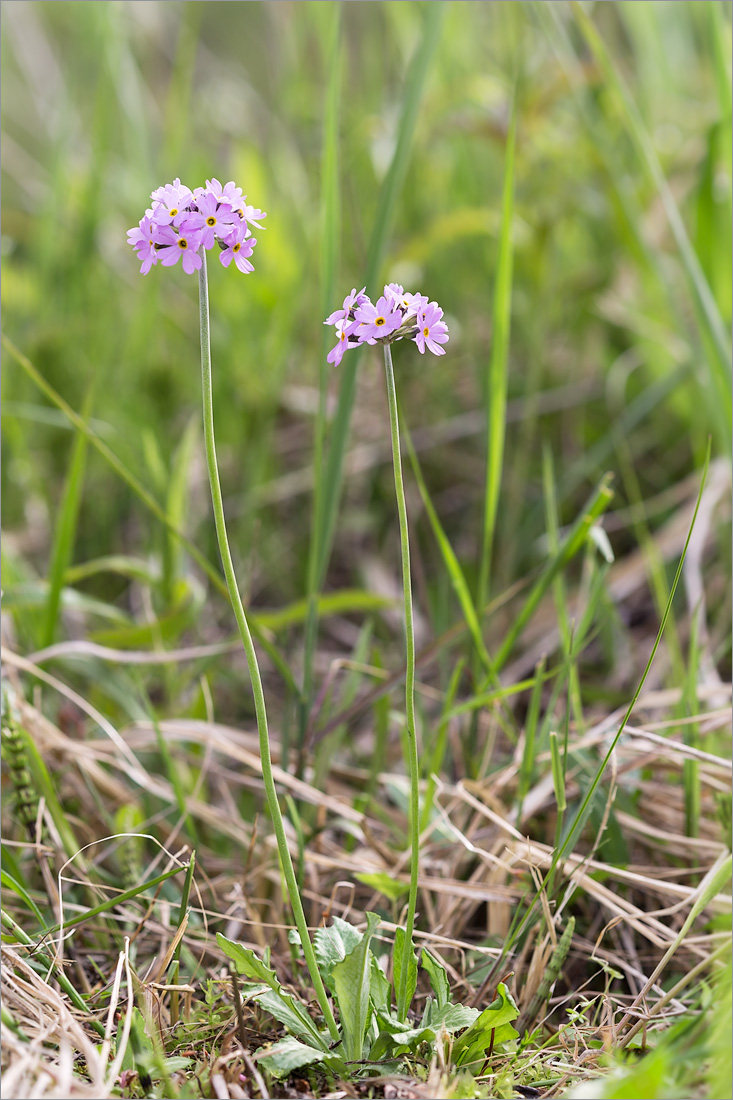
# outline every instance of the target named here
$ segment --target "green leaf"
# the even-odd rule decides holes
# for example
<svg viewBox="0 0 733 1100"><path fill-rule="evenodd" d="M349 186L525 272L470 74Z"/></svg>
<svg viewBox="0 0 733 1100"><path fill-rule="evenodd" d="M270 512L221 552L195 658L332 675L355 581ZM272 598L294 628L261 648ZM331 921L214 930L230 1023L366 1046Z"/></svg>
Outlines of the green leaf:
<svg viewBox="0 0 733 1100"><path fill-rule="evenodd" d="M406 1048L414 1050L421 1042L434 1042L439 1033L446 1031L451 1034L469 1027L474 1024L479 1015L479 1010L465 1006L448 1004L439 1008L432 1000L425 1015L430 1019L424 1019L420 1026L416 1027L407 1026L399 1021L395 1015L378 1013L382 1030L378 1042L372 1049L370 1056L374 1058L387 1056L390 1052L394 1054Z"/></svg>
<svg viewBox="0 0 733 1100"><path fill-rule="evenodd" d="M378 873L358 873L354 876L364 884L371 887L391 900L397 901L409 892L409 883L404 883L394 879L385 873L376 872Z"/></svg>
<svg viewBox="0 0 733 1100"><path fill-rule="evenodd" d="M372 1004L377 1014L385 1014L389 1015L391 1007L391 985L376 958L372 954L370 974L370 996Z"/></svg>
<svg viewBox="0 0 733 1100"><path fill-rule="evenodd" d="M402 418L401 430L408 452L413 471L428 519L430 523L446 569L461 607L465 621L479 656L488 674L493 675L493 663L483 640L480 618L481 607L478 614L472 599L468 584L456 554L446 534L430 496L412 440L405 419Z"/></svg>
<svg viewBox="0 0 733 1100"><path fill-rule="evenodd" d="M258 1061L262 1062L273 1076L277 1078L285 1077L295 1070L322 1060L324 1051L304 1044L291 1036L288 1037L258 1056Z"/></svg>
<svg viewBox="0 0 733 1100"><path fill-rule="evenodd" d="M612 475L607 472L600 480L576 520L567 533L558 550L548 561L532 587L521 609L506 633L502 644L495 656L494 662L497 669L502 668L511 653L516 642L536 610L544 595L554 580L585 545L588 539L590 530L609 505L614 495L610 487Z"/></svg>
<svg viewBox="0 0 733 1100"><path fill-rule="evenodd" d="M451 1033L471 1027L480 1015L479 1010L461 1005L446 1005L439 1009L433 1001L429 1007L428 1014L431 1018L419 1027L403 1032L394 1031L393 1038L397 1046L414 1046L421 1042L434 1041L440 1032L445 1031Z"/></svg>
<svg viewBox="0 0 733 1100"><path fill-rule="evenodd" d="M337 592L318 595L316 608L319 617L338 615L376 612L394 608L397 604L394 599L359 589L346 588ZM305 620L308 612L308 600L299 599L281 608L271 610L263 609L257 613L258 624L263 628L276 633Z"/></svg>
<svg viewBox="0 0 733 1100"><path fill-rule="evenodd" d="M174 455L166 503L166 511L174 528L183 530L185 526L187 508L190 470L199 429L199 418L197 413L189 421ZM165 534L163 557L163 588L167 604L172 601L175 583L181 572L182 545L176 535L169 529Z"/></svg>
<svg viewBox="0 0 733 1100"><path fill-rule="evenodd" d="M405 930L401 928L396 928L393 952L393 981L396 999L401 988L402 974L402 962L404 947ZM406 1006L410 1004L417 985L417 958L413 950L409 954L405 1001Z"/></svg>
<svg viewBox="0 0 733 1100"><path fill-rule="evenodd" d="M159 578L159 570L158 566L143 559L129 555L113 554L94 559L68 567L64 575L65 584L73 585L92 576L107 572L131 579L138 580L146 584L154 584Z"/></svg>
<svg viewBox="0 0 733 1100"><path fill-rule="evenodd" d="M318 928L314 934L314 949L316 957L325 979L329 983L333 967L347 957L361 941L363 934L347 922L334 915L331 926Z"/></svg>
<svg viewBox="0 0 733 1100"><path fill-rule="evenodd" d="M441 1008L450 1002L450 991L447 973L444 967L431 954L427 949L423 947L421 958L422 967L427 974L434 993L436 1006Z"/></svg>
<svg viewBox="0 0 733 1100"><path fill-rule="evenodd" d="M504 458L508 372L508 357L510 337L513 266L513 246L512 235L517 108L514 99L506 146L502 209L502 220L494 292L492 345L485 391L486 403L487 451L484 503L483 535L476 605L480 616L487 601L491 576L491 565Z"/></svg>
<svg viewBox="0 0 733 1100"><path fill-rule="evenodd" d="M166 613L156 618L152 623L97 630L89 633L90 640L111 648L126 649L152 649L161 638L164 642L175 642L186 628L195 620L202 607L205 597L204 590L186 580L181 580L175 587L171 604Z"/></svg>
<svg viewBox="0 0 733 1100"><path fill-rule="evenodd" d="M222 950L235 964L239 972L254 982L267 987L263 989L248 990L247 995L298 1036L324 1052L328 1049L327 1041L322 1037L304 1007L296 1001L295 997L283 990L274 970L268 967L252 950L217 933L217 943Z"/></svg>
<svg viewBox="0 0 733 1100"><path fill-rule="evenodd" d="M447 1004L441 1008L434 1002L430 1007L428 1024L436 1033L440 1030L445 1030L451 1033L467 1028L474 1024L481 1013L478 1009L459 1004Z"/></svg>
<svg viewBox="0 0 733 1100"><path fill-rule="evenodd" d="M518 1032L510 1025L519 1015L519 1009L503 983L499 983L495 1001L479 1015L475 1021L453 1046L453 1058L457 1066L470 1066L479 1071L485 1060L488 1050L504 1042L519 1038Z"/></svg>
<svg viewBox="0 0 733 1100"><path fill-rule="evenodd" d="M74 439L68 472L57 517L49 570L49 587L43 647L53 644L61 602L61 596L64 585L64 574L71 561L75 540L86 464L87 438L79 432ZM83 414L86 420L91 410L94 381L92 381L84 403Z"/></svg>
<svg viewBox="0 0 733 1100"><path fill-rule="evenodd" d="M338 1001L344 1037L346 1056L349 1061L358 1061L362 1059L364 1038L368 1020L370 985L370 962L372 957L369 945L379 920L376 914L367 913L367 930L348 955L334 966L332 972L334 991Z"/></svg>
<svg viewBox="0 0 733 1100"><path fill-rule="evenodd" d="M268 1071L276 1078L282 1078L286 1077L295 1070L319 1062L326 1062L334 1072L347 1076L348 1072L346 1068L337 1056L300 1042L292 1036L288 1036L274 1046L257 1054L257 1060L265 1065Z"/></svg>
<svg viewBox="0 0 733 1100"><path fill-rule="evenodd" d="M72 588L64 587L60 593L60 606L64 610L97 616L106 620L126 625L130 623L130 619L123 611L111 604L79 592ZM44 581L23 581L7 587L3 592L3 610L22 610L30 608L41 608L48 605L49 591L48 582Z"/></svg>
<svg viewBox="0 0 733 1100"><path fill-rule="evenodd" d="M250 998L266 1010L276 1019L296 1035L316 1044L322 1052L327 1045L307 1013L306 1009L296 1001L295 997L279 988L278 990L269 989L249 994Z"/></svg>
<svg viewBox="0 0 733 1100"><path fill-rule="evenodd" d="M41 928L45 923L43 916L36 904L30 896L24 886L13 876L4 869L0 871L0 881L3 887L11 890L19 896L37 919Z"/></svg>

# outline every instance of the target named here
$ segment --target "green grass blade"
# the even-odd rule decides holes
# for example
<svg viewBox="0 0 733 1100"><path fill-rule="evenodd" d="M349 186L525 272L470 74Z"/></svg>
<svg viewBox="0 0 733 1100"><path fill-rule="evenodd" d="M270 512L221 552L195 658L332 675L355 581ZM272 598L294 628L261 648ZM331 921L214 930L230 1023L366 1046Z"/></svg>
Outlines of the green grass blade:
<svg viewBox="0 0 733 1100"><path fill-rule="evenodd" d="M186 875L183 884L179 909L179 915L178 928L180 929L189 912L189 901L192 887L196 860L194 851L192 851L186 871ZM179 984L180 976L180 963L183 944L183 938L181 934L173 956L171 974L171 984L175 985ZM178 1019L179 1007L179 990L171 990L171 1016L174 1027Z"/></svg>
<svg viewBox="0 0 733 1100"><path fill-rule="evenodd" d="M3 926L16 942L32 949L34 957L54 975L60 987L69 997L72 1003L87 1017L91 1017L91 1010L84 999L72 984L62 970L49 955L38 949L38 945L10 915L3 910L0 914L0 920ZM92 1017L88 1021L91 1027L104 1039L105 1033L105 1028L99 1021Z"/></svg>
<svg viewBox="0 0 733 1100"><path fill-rule="evenodd" d="M365 282L368 288L377 280L394 218L398 199L408 165L413 136L426 80L439 39L445 4L434 3L425 8L425 26L422 40L411 62L405 81L405 92L394 154L381 190L377 207L378 212L369 246ZM362 353L358 348L343 361L341 368L342 375L337 408L334 418L324 473L323 510L320 521L321 533L318 557L318 587L322 585L330 555L343 476L343 463L356 390L356 375Z"/></svg>
<svg viewBox="0 0 733 1100"><path fill-rule="evenodd" d="M576 521L561 544L557 554L552 557L533 586L519 613L515 619L495 657L495 664L498 670L503 667L519 637L545 594L554 580L584 545L590 529L598 518L608 507L613 497L613 490L609 487L613 476L608 472L602 478Z"/></svg>
<svg viewBox="0 0 733 1100"><path fill-rule="evenodd" d="M572 626L568 618L566 589L562 573L558 573L553 582L552 586L559 628L565 653L569 663L569 692L572 699L574 712L580 730L584 727L581 693L576 664L571 658L572 648ZM554 556L559 552L559 522L555 476L551 450L547 446L543 450L543 478L546 512L546 521L549 549Z"/></svg>
<svg viewBox="0 0 733 1100"><path fill-rule="evenodd" d="M219 592L228 600L228 593L224 579L220 573L185 534L174 525L164 509L120 459L98 436L90 426L53 388L30 361L5 334L0 334L0 342L40 389L65 415L78 431L84 435L92 445L153 514L182 544L205 573ZM278 669L285 682L298 694L298 689L286 660L263 632L255 616L250 616L251 631Z"/></svg>
<svg viewBox="0 0 733 1100"><path fill-rule="evenodd" d="M730 341L711 290L688 235L678 207L664 174L651 137L628 87L591 18L577 0L572 0L572 11L585 40L601 68L608 88L612 91L623 114L640 158L657 190L698 310L700 322L712 352L711 356L706 358L711 371L712 381L721 401L725 403L729 436L731 429L731 356Z"/></svg>
<svg viewBox="0 0 733 1100"><path fill-rule="evenodd" d="M720 116L721 120L729 119L731 114L731 97L732 93L730 71L730 29L726 24L725 7L716 0L707 0L706 4L714 65L714 71Z"/></svg>
<svg viewBox="0 0 733 1100"><path fill-rule="evenodd" d="M480 611L487 602L491 572L491 565L503 466L506 417L508 360L511 316L513 257L512 225L513 221L514 177L517 113L515 95L506 146L500 242L494 294L492 344L486 391L487 453L485 485L483 529L477 598L477 605Z"/></svg>
<svg viewBox="0 0 733 1100"><path fill-rule="evenodd" d="M146 881L119 893L86 911L64 921L63 925L59 924L43 928L39 935L43 937L54 935L62 929L67 930L104 913L125 902L140 896L144 891L157 886L185 870L186 866L179 866L163 873L150 880Z"/></svg>
<svg viewBox="0 0 733 1100"><path fill-rule="evenodd" d="M553 875L558 864L566 853L571 849L587 817L591 802L625 727L629 720L644 685L664 633L683 568L702 498L710 462L711 444L709 439L707 453L696 504L691 522L666 605L652 649L637 687L616 733L571 823L564 841L554 852L550 867L540 887L516 928L511 930L506 942L506 949L509 950L527 924L539 897Z"/></svg>
<svg viewBox="0 0 733 1100"><path fill-rule="evenodd" d="M41 927L44 923L44 917L36 904L21 882L4 869L0 870L0 878L3 888L10 890L20 897L26 906L36 918Z"/></svg>
<svg viewBox="0 0 733 1100"><path fill-rule="evenodd" d="M401 413L401 432L407 448L413 471L426 512L444 563L457 597L467 626L479 657L488 675L493 677L495 673L494 665L485 645L478 616L463 572L438 516L428 492L416 452L404 417Z"/></svg>
<svg viewBox="0 0 733 1100"><path fill-rule="evenodd" d="M539 717L544 682L545 657L537 663L535 674L535 681L531 695L525 723L525 740L523 754L518 777L517 798L517 826L521 824L523 804L530 787L532 779L537 746L537 737Z"/></svg>
<svg viewBox="0 0 733 1100"><path fill-rule="evenodd" d="M434 740L427 763L427 780L420 820L420 831L423 832L429 823L432 812L436 786L436 777L440 776L442 770L448 743L449 718L448 713L453 706L464 670L464 660L459 660L454 668L444 700L443 709Z"/></svg>
<svg viewBox="0 0 733 1100"><path fill-rule="evenodd" d="M42 647L50 646L54 640L66 570L70 564L73 552L84 477L88 441L85 435L77 432L72 447L71 460L55 526L54 539L49 569L49 591ZM85 401L83 415L85 422L90 417L94 380L90 387Z"/></svg>
<svg viewBox="0 0 733 1100"><path fill-rule="evenodd" d="M44 798L47 810L52 820L60 838L66 855L70 858L79 852L81 846L70 823L68 816L62 807L57 794L56 789L48 768L34 740L24 729L23 736L28 756L28 764L37 790Z"/></svg>
<svg viewBox="0 0 733 1100"><path fill-rule="evenodd" d="M192 415L174 455L167 493L166 510L172 526L165 534L162 583L165 605L170 606L175 598L175 584L180 571L180 559L181 543L174 531L183 530L187 506L190 469L199 432L198 417Z"/></svg>
<svg viewBox="0 0 733 1100"><path fill-rule="evenodd" d="M331 4L331 36L328 51L328 85L325 107L321 169L321 309L324 319L331 311L336 295L336 279L341 239L341 201L339 181L339 131L342 70L341 3ZM318 622L317 594L320 587L319 551L326 535L323 519L323 485L321 477L326 431L326 403L328 387L328 368L327 357L331 336L330 327L323 325L322 342L318 376L319 392L314 438L314 489L308 563L307 586L308 607L304 643L302 698L299 717L299 750L305 738L312 695L313 664Z"/></svg>
<svg viewBox="0 0 733 1100"><path fill-rule="evenodd" d="M2 334L0 338L4 347L43 393L60 409L74 426L102 456L119 476L155 516L162 523L180 539L220 592L228 597L225 582L214 566L205 558L194 544L182 532L175 528L162 506L99 436L84 418L80 416L48 382L31 362L6 335Z"/></svg>

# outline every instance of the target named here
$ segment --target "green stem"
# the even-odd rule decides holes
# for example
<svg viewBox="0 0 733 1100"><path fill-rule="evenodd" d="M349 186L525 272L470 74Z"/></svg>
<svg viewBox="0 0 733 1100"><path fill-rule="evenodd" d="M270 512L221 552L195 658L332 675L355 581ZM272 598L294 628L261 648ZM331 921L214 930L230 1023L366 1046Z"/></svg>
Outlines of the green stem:
<svg viewBox="0 0 733 1100"><path fill-rule="evenodd" d="M390 345L384 344L384 356L391 431L394 477L400 528L403 583L406 648L406 710L408 757L407 763L410 780L410 836L411 850L409 895L400 980L400 987L397 991L397 1010L400 1021L406 1020L409 1007L407 989L409 964L413 947L413 930L417 899L419 860L419 765L416 734L415 707L415 651L407 512L402 472L397 401Z"/></svg>
<svg viewBox="0 0 733 1100"><path fill-rule="evenodd" d="M263 778L268 808L275 831L282 870L286 881L288 893L305 958L322 1012L333 1040L340 1041L340 1035L316 961L297 884L273 777L265 701L256 652L239 592L228 542L215 448L212 389L207 271L205 250L198 250L202 260L199 277L202 383L205 448L218 543L228 591L246 655L255 705Z"/></svg>

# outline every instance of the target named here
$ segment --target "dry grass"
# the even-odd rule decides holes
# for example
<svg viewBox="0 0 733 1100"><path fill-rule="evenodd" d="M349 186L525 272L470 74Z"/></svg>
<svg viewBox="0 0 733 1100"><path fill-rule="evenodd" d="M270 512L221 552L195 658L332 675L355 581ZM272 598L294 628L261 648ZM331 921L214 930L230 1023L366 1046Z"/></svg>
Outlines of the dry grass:
<svg viewBox="0 0 733 1100"><path fill-rule="evenodd" d="M730 789L730 761L682 743L677 713L680 689L645 691L612 757L601 824L563 864L556 906L541 898L547 920L505 968L527 1030L540 1024L558 1032L558 1045L535 1051L524 1072L560 1080L547 1095L560 1095L564 1084L591 1075L602 1052L623 1042L622 1018L663 1026L686 1012L685 984L706 968L728 933L708 930L709 918L730 912L730 895L717 894L677 948L668 968L678 976L672 997L654 972L725 850L717 820L716 795ZM216 1040L199 1049L188 1033L178 1041L170 1007L175 994L183 1020L194 1009L204 976L225 977L212 934L217 929L258 949L271 945L281 976L304 980L293 972L275 846L264 819L244 820L238 809L241 788L262 797L255 731L208 722L168 720L159 727L178 766L198 768L197 786L209 794L187 798L187 812L204 834L228 840L197 852L196 894L182 939L198 966L174 992L164 978L181 932L169 899L124 903L107 917L135 945L132 984L119 967L108 924L97 919L77 926L62 943L66 972L98 1002L104 988L113 998L96 1017L109 1020L116 1002L136 994L148 1007L167 1050L194 1047L197 1062L207 1057L215 1096L257 1095L241 1086L242 1058L249 1064L257 1039L244 1052L236 1042L225 1056ZM519 751L497 737L494 751L504 753L507 764L484 781L439 781L435 819L423 833L419 938L445 962L460 1000L486 999L488 965L497 959L513 915L549 868L553 847L533 837L550 835L555 808L548 753L538 759L542 775L529 791L519 823L514 805ZM355 809L368 773L335 764L321 788L276 768L280 787L312 810L313 837L305 850L303 881L310 922L314 927L334 913L358 924L368 909L381 908L385 950L400 909L357 876L382 873L405 885L404 814L395 799L405 782L399 771L379 773L374 800L365 810ZM4 1094L18 1097L107 1096L114 1094L116 1072L64 995L28 964L29 952L18 945L4 947L3 991L16 1028L3 1028ZM63 730L18 695L23 722L58 782L63 801L88 806L91 789L109 812L137 801L142 786L162 806L135 831L146 837L155 829L162 840L139 873L146 879L188 858L188 844L181 845L182 820L164 824L176 802L170 782L140 764L156 747L156 730L145 722L79 740L79 725ZM47 861L53 872L37 879L58 886L67 920L87 907L77 899L83 883L101 900L116 890L94 868L115 869L131 837L107 837L103 822L88 812L69 818L81 845L94 845L69 867L47 811L45 845L18 843L25 860ZM568 798L576 797L580 762L599 760L622 715L600 715L583 732L570 730ZM525 1016L570 911L579 926L549 1005L541 1005L533 1018ZM623 867L603 859L604 828L620 789L639 790L635 814L615 811L629 849L629 863ZM702 709L690 719L707 732L730 727L731 686L717 683L697 692ZM686 836L681 770L688 759L699 761L701 804L699 836ZM563 1011L577 1004L594 1005L569 1049ZM433 1095L417 1084L383 1081L384 1096ZM5 667L28 673L33 665L7 651ZM55 676L45 683L79 702ZM623 981L610 981L608 966L623 974ZM292 832L292 855L298 859L298 840ZM13 913L15 898L6 892L6 904ZM117 1045L117 1067L125 1052Z"/></svg>

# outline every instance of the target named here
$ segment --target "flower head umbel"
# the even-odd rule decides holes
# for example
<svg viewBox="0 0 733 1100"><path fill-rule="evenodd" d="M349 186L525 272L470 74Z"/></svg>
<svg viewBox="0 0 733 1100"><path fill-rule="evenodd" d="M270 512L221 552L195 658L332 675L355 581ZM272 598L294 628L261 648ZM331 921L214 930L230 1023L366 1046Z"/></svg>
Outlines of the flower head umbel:
<svg viewBox="0 0 733 1100"><path fill-rule="evenodd" d="M358 292L354 289L344 300L342 309L332 312L324 323L335 327L337 343L328 356L328 361L338 365L346 351L365 343L390 343L408 337L415 341L422 354L426 348L436 355L446 354L441 345L448 341L448 327L442 319L443 311L435 302L430 302L425 295L406 292L402 286L392 282L384 287L384 294L373 304L363 289Z"/></svg>
<svg viewBox="0 0 733 1100"><path fill-rule="evenodd" d="M257 242L251 234L250 224L263 228L257 223L267 215L253 206L247 205L241 188L231 181L223 186L217 179L207 180L206 185L193 191L176 178L173 182L158 188L151 193L151 208L146 211L138 227L127 231L128 242L136 251L141 264L141 273L145 274L160 261L163 266L173 266L181 257L184 270L188 275L201 268L199 249L209 250L216 245L220 250L219 259L225 268L234 260L239 270L247 274L255 269L249 259Z"/></svg>

